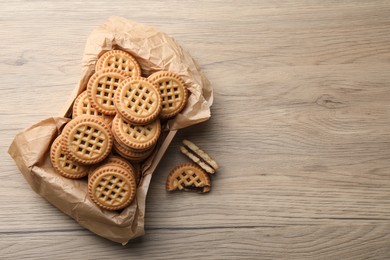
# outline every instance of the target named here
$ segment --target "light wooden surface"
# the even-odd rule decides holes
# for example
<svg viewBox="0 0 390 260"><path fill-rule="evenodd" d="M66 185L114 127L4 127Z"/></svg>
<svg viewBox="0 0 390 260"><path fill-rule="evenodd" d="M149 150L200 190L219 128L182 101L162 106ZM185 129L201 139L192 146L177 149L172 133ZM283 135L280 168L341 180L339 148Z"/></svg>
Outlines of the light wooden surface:
<svg viewBox="0 0 390 260"><path fill-rule="evenodd" d="M0 1L0 71L1 75L0 134L1 149L0 180L0 259L18 259L23 257L53 259L183 259L390 259L390 1L385 1L194 1L104 1ZM191 52L214 86L215 100L210 121L180 132L154 175L147 200L146 235L123 247L94 235L45 201L30 189L6 151L15 134L39 120L56 115L79 80L81 55L89 33L110 15L122 16L155 26L169 34ZM185 137L191 139L213 155L222 167L212 179L212 192L207 195L188 193L168 194L163 187L169 169L186 160L179 154L178 144Z"/></svg>

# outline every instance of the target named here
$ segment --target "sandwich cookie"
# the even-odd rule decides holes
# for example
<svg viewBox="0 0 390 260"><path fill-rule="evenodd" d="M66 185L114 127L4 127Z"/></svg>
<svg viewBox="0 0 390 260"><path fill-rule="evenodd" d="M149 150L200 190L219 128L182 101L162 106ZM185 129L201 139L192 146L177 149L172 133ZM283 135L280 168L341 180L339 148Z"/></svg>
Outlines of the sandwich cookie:
<svg viewBox="0 0 390 260"><path fill-rule="evenodd" d="M100 117L83 115L85 116L78 116L67 124L64 129L63 132L62 144L63 150L70 159L81 164L95 164L105 159L109 154L112 148L113 138L109 128Z"/></svg>
<svg viewBox="0 0 390 260"><path fill-rule="evenodd" d="M162 109L160 113L160 118L170 118L176 116L185 106L187 102L188 96L188 91L186 87L184 82L180 76L175 73L166 71L161 71L153 74L148 77L155 85L159 91L161 95L162 99Z"/></svg>
<svg viewBox="0 0 390 260"><path fill-rule="evenodd" d="M155 145L161 132L161 128L160 121L156 120L146 125L135 125L124 121L122 117L118 115L116 115L112 123L112 130L119 143L120 143L129 148L137 151L146 150L150 148Z"/></svg>
<svg viewBox="0 0 390 260"><path fill-rule="evenodd" d="M180 190L201 192L202 193L206 193L210 191L211 185L210 179L207 173L201 168L197 165L192 163L185 163L174 168L170 173L167 178L166 187L167 191Z"/></svg>
<svg viewBox="0 0 390 260"><path fill-rule="evenodd" d="M122 158L118 156L112 155L111 155L103 162L106 164L114 164L125 169L126 170L132 174L134 178L136 178L136 173L134 168L127 160Z"/></svg>
<svg viewBox="0 0 390 260"><path fill-rule="evenodd" d="M133 149L128 148L128 147L121 144L114 139L113 146L114 151L121 156L130 161L135 162L139 162L145 160L146 158L150 156L154 149L154 145L146 150L137 151Z"/></svg>
<svg viewBox="0 0 390 260"><path fill-rule="evenodd" d="M122 82L115 93L114 102L116 110L126 121L133 124L144 125L154 121L158 116L162 108L161 101L161 97L160 93L149 79L141 77L131 77L133 78L128 78Z"/></svg>
<svg viewBox="0 0 390 260"><path fill-rule="evenodd" d="M80 164L71 160L62 150L61 140L62 136L61 135L56 138L52 144L50 151L50 156L51 162L55 170L61 175L67 178L74 179L82 178L88 174L88 167Z"/></svg>
<svg viewBox="0 0 390 260"><path fill-rule="evenodd" d="M84 91L77 97L74 103L72 117L73 119L81 115L87 115L98 116L102 117L105 123L109 125L110 125L112 120L113 120L113 116L108 116L96 110L91 104L91 103L88 98L87 91Z"/></svg>
<svg viewBox="0 0 390 260"><path fill-rule="evenodd" d="M196 145L190 141L188 140L183 140L183 146L180 146L180 151L189 158L196 163L209 174L214 174L215 172L219 167L216 161L211 158L207 153L202 150Z"/></svg>
<svg viewBox="0 0 390 260"><path fill-rule="evenodd" d="M88 98L92 106L98 111L103 114L111 116L116 114L114 103L113 101L115 92L119 85L127 76L123 71L116 69L109 68L107 69L99 70L92 75L88 82L87 88L87 92Z"/></svg>
<svg viewBox="0 0 390 260"><path fill-rule="evenodd" d="M98 60L96 64L96 71L101 70L107 68L112 68L117 69L122 71L129 77L134 77L141 76L141 69L138 63L133 56L132 57L129 53L119 50L110 50L112 51L108 51L101 56Z"/></svg>
<svg viewBox="0 0 390 260"><path fill-rule="evenodd" d="M107 210L118 210L127 207L134 200L136 193L136 181L132 174L124 168L113 164L109 164L100 167L95 170L88 181L88 193L91 200L100 207Z"/></svg>

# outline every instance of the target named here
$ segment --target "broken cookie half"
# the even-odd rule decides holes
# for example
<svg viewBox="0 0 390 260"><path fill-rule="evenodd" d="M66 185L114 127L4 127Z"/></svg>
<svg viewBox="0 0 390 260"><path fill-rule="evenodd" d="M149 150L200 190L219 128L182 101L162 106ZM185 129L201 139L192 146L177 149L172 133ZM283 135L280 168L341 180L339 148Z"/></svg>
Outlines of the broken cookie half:
<svg viewBox="0 0 390 260"><path fill-rule="evenodd" d="M209 174L214 174L215 172L219 167L215 160L212 159L206 152L202 150L196 145L190 141L188 140L183 140L183 146L180 146L180 151L189 158L196 163Z"/></svg>
<svg viewBox="0 0 390 260"><path fill-rule="evenodd" d="M166 187L167 191L180 190L193 191L197 192L206 193L210 191L211 184L210 179L207 173L201 168L197 165L192 163L185 163L174 168L170 173L167 178Z"/></svg>

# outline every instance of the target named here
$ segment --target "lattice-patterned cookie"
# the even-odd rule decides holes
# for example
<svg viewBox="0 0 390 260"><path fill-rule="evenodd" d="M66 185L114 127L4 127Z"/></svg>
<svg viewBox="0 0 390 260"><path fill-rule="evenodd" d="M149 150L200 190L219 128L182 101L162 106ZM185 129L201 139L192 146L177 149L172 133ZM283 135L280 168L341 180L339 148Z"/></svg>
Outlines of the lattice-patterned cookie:
<svg viewBox="0 0 390 260"><path fill-rule="evenodd" d="M194 191L205 193L210 191L211 184L210 179L206 172L201 168L197 165L192 163L185 163L174 168L170 173L167 178L166 187L167 191L179 190Z"/></svg>
<svg viewBox="0 0 390 260"><path fill-rule="evenodd" d="M115 93L114 102L116 109L125 120L134 124L148 124L157 118L161 110L161 95L152 82L146 78L138 77L134 77L124 80Z"/></svg>
<svg viewBox="0 0 390 260"><path fill-rule="evenodd" d="M160 113L160 118L170 118L176 116L185 106L187 102L188 96L188 91L186 87L184 82L180 76L175 73L166 71L162 71L152 74L147 78L153 81L158 88L160 92L162 99L162 109Z"/></svg>
<svg viewBox="0 0 390 260"><path fill-rule="evenodd" d="M98 60L96 64L96 71L101 70L107 68L113 68L121 70L129 77L132 77L141 76L141 70L139 65L137 61L129 53L119 50L112 50L103 54Z"/></svg>
<svg viewBox="0 0 390 260"><path fill-rule="evenodd" d="M146 150L137 151L132 149L130 149L122 144L121 144L114 139L113 144L113 148L116 153L130 161L135 162L139 162L144 160L148 157L150 156L154 149L154 146Z"/></svg>
<svg viewBox="0 0 390 260"><path fill-rule="evenodd" d="M91 200L100 207L107 210L118 210L127 207L134 200L136 193L136 181L133 175L131 175L125 168L109 164L108 165L97 168L91 175L90 179L88 181L88 193Z"/></svg>
<svg viewBox="0 0 390 260"><path fill-rule="evenodd" d="M115 115L114 96L115 92L119 85L127 76L123 71L116 69L110 69L105 69L95 72L91 77L88 82L87 88L87 92L88 98L94 108L101 113L107 115Z"/></svg>
<svg viewBox="0 0 390 260"><path fill-rule="evenodd" d="M121 157L113 155L111 155L103 162L106 164L114 164L120 167L122 167L126 170L131 174L132 174L135 179L136 177L136 173L134 167L125 159Z"/></svg>
<svg viewBox="0 0 390 260"><path fill-rule="evenodd" d="M119 142L133 149L142 150L147 149L151 147L156 143L161 132L161 128L160 121L156 120L149 124L145 125L137 125L131 124L125 121L118 115L116 115L112 123L112 130L114 134L118 139Z"/></svg>
<svg viewBox="0 0 390 260"><path fill-rule="evenodd" d="M54 168L58 173L67 178L76 179L84 177L88 174L88 167L80 164L69 159L68 157L62 150L61 140L62 136L61 135L56 138L52 144L50 151L50 156L51 162Z"/></svg>
<svg viewBox="0 0 390 260"><path fill-rule="evenodd" d="M87 115L98 116L102 117L105 122L109 125L113 119L113 116L109 116L105 115L98 111L92 106L90 100L89 102L88 96L86 91L84 91L77 97L74 103L73 107L73 111L72 118L76 118L78 116L83 115Z"/></svg>
<svg viewBox="0 0 390 260"><path fill-rule="evenodd" d="M105 159L111 151L113 138L109 128L100 117L94 116L88 116L84 115L76 118L69 122L64 128L62 142L64 152L74 161L84 164L95 164Z"/></svg>

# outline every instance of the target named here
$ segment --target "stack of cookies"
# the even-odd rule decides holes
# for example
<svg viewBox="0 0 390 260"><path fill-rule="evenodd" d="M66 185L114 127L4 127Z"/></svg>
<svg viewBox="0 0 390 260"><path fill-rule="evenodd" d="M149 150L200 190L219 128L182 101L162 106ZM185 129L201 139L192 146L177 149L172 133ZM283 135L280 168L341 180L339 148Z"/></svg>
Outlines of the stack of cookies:
<svg viewBox="0 0 390 260"><path fill-rule="evenodd" d="M89 80L86 90L77 97L73 106L72 120L65 127L61 134L52 144L50 155L53 166L58 173L67 178L78 179L88 175L88 193L91 200L98 206L107 210L117 210L125 208L134 200L136 192L136 186L140 179L140 163L150 156L155 147L161 132L161 122L177 115L187 105L188 91L182 79L175 73L164 71L157 72L146 78L141 76L141 69L135 58L128 53L120 50L112 50L103 54L96 63L95 72Z"/></svg>

